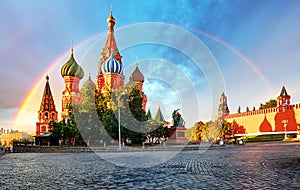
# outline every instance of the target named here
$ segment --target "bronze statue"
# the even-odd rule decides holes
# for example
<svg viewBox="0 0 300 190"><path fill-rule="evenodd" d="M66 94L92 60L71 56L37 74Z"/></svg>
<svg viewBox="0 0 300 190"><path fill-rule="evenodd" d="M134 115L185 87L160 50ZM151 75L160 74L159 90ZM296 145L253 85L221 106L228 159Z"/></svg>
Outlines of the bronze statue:
<svg viewBox="0 0 300 190"><path fill-rule="evenodd" d="M173 122L173 126L177 128L178 127L184 128L185 127L184 124L185 123L181 116L181 114L177 111L181 109L176 109L178 110L174 110L172 114Z"/></svg>

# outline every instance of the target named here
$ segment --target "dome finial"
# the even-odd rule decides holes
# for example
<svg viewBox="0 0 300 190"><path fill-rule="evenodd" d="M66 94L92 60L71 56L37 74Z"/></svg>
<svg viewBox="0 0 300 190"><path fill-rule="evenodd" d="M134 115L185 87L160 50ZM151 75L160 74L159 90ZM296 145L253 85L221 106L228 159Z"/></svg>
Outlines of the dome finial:
<svg viewBox="0 0 300 190"><path fill-rule="evenodd" d="M49 78L48 73L46 76L46 79L48 82Z"/></svg>
<svg viewBox="0 0 300 190"><path fill-rule="evenodd" d="M138 68L138 56L136 56L136 65Z"/></svg>
<svg viewBox="0 0 300 190"><path fill-rule="evenodd" d="M115 20L113 16L112 15L112 5L111 8L110 15L107 19L108 29L111 33L112 32L116 21Z"/></svg>
<svg viewBox="0 0 300 190"><path fill-rule="evenodd" d="M73 41L72 39L71 50L72 55L73 53Z"/></svg>

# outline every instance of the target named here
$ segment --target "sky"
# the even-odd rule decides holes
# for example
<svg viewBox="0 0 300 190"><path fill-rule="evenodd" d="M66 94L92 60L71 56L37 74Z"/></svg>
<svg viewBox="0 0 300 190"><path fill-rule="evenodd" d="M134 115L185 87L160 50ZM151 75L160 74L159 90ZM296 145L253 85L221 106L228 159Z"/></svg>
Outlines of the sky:
<svg viewBox="0 0 300 190"><path fill-rule="evenodd" d="M227 95L230 112L235 114L239 105L244 112L247 106L251 109L271 99L276 99L284 84L291 97L291 103L300 103L299 73L300 67L300 1L290 0L270 0L184 1L179 0L151 1L111 1L31 0L26 1L8 0L0 0L0 6L0 107L0 128L13 129L34 133L35 125L47 74L50 78L50 83L57 111L61 113L61 98L64 85L59 68L68 60L73 43L75 58L86 73L80 84L86 81L89 72L94 79L97 74L99 57L105 42L107 31L106 21L111 9L116 20L115 35L118 47L123 58L125 82L127 82L130 74L134 70L136 61L145 77L144 90L148 98L147 108L151 110L153 117L159 105L167 121L171 121L172 110L179 109L188 129L197 121L207 121L215 119L219 98L223 91Z"/></svg>

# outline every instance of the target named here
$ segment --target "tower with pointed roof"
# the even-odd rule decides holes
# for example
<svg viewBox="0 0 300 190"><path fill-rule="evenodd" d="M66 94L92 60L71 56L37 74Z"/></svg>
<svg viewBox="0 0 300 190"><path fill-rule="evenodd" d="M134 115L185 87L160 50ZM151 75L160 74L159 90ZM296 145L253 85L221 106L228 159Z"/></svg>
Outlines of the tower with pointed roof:
<svg viewBox="0 0 300 190"><path fill-rule="evenodd" d="M73 49L72 47L71 54L71 55L69 59L61 68L60 72L62 77L63 77L65 84L65 88L63 92L62 93L62 110L61 115L64 120L68 117L69 113L73 111L72 108L72 104L77 102L81 99L80 97L79 84L84 75L84 71L83 70L76 61L73 54Z"/></svg>
<svg viewBox="0 0 300 190"><path fill-rule="evenodd" d="M229 115L230 112L227 104L227 98L224 93L223 91L220 98L219 108L218 109L218 114L217 119L219 120L223 120L225 116Z"/></svg>
<svg viewBox="0 0 300 190"><path fill-rule="evenodd" d="M153 119L154 121L159 122L165 122L165 119L161 111L160 106L159 106L157 111Z"/></svg>
<svg viewBox="0 0 300 190"><path fill-rule="evenodd" d="M147 113L146 116L147 114L147 119L148 121L152 121L153 119L152 120L152 115L149 108L148 109Z"/></svg>
<svg viewBox="0 0 300 190"><path fill-rule="evenodd" d="M290 95L288 95L286 90L285 87L286 86L283 86L280 94L277 98L278 101L277 106L277 112L283 112L288 109L288 108L290 105L290 97L291 99Z"/></svg>
<svg viewBox="0 0 300 190"><path fill-rule="evenodd" d="M108 33L105 45L100 55L100 59L98 69L97 84L97 88L100 93L104 93L109 90L114 90L118 88L119 87L124 85L124 79L122 67L122 57L119 52L114 35L114 26L116 22L116 21L112 15L112 10L107 20L108 28Z"/></svg>
<svg viewBox="0 0 300 190"><path fill-rule="evenodd" d="M57 122L58 120L58 113L56 110L54 100L52 95L50 86L49 81L49 77L47 74L46 78L46 82L43 94L41 103L40 108L38 112L38 122L36 122L36 136L40 135L46 132L48 132L52 130L51 122Z"/></svg>
<svg viewBox="0 0 300 190"><path fill-rule="evenodd" d="M142 104L144 111L146 111L147 97L145 93L143 91L144 76L140 70L139 71L138 65L138 61L136 64L136 67L132 74L130 76L130 81L134 82L134 84L138 87L140 91L140 95L143 99Z"/></svg>

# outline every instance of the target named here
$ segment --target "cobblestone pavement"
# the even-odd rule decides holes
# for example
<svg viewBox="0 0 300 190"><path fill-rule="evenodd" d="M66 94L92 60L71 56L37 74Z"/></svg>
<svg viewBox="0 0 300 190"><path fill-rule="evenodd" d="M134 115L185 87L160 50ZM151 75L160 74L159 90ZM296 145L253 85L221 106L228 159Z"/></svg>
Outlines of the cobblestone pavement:
<svg viewBox="0 0 300 190"><path fill-rule="evenodd" d="M159 152L111 153L80 153L76 154L66 153L57 154L45 153L13 153L4 155L0 159L0 189L300 189L300 143L258 143L204 151L182 151L170 159L164 159L166 154L172 154L172 152L163 151ZM153 160L161 160L157 165L148 167L147 163L151 163ZM125 164L124 160L130 161ZM117 164L119 160L121 164Z"/></svg>

